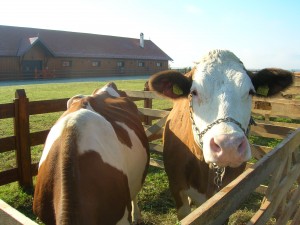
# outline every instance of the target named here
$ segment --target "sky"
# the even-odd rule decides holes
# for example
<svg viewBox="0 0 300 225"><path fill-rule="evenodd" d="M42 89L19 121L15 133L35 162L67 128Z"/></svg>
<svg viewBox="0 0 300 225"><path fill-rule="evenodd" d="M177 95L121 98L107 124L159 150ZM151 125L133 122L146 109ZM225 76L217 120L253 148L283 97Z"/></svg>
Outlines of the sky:
<svg viewBox="0 0 300 225"><path fill-rule="evenodd" d="M294 0L158 0L53 0L49 1L37 0L2 0L0 10L0 25L16 26L89 33L134 38L139 38L141 31L146 39L152 41L174 60L170 63L170 67L192 67L204 54L213 49L228 49L239 57L247 69L260 69L270 67L275 67L292 70L300 70L300 1Z"/></svg>

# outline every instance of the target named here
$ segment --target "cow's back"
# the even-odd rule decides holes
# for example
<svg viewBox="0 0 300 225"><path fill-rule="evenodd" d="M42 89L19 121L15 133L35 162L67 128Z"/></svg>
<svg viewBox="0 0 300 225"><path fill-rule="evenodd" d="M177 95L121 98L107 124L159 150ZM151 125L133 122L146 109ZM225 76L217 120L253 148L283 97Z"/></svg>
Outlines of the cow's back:
<svg viewBox="0 0 300 225"><path fill-rule="evenodd" d="M88 109L82 109L67 114L56 123L48 135L44 151L47 156L43 155L39 170L34 199L34 212L47 224L55 224L54 217L57 221L66 220L66 224L116 224L120 222L128 223L131 207L131 197L136 196L142 185L148 160L148 149L145 143L146 137L139 120L136 125L123 123L119 118L113 121L113 117L119 108L115 106L110 119ZM128 109L132 114L127 114L127 119L134 120L138 117L135 112ZM121 111L126 109L126 104Z"/></svg>

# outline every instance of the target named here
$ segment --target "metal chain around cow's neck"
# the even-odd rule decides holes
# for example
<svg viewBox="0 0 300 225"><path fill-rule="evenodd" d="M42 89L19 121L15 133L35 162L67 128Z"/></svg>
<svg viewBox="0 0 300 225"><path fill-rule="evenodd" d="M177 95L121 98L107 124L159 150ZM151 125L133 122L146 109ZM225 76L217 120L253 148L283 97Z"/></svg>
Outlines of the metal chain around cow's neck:
<svg viewBox="0 0 300 225"><path fill-rule="evenodd" d="M201 148L203 148L203 143L202 139L203 137L207 132L209 130L215 125L219 124L223 122L229 122L234 123L240 127L240 128L245 134L247 137L249 134L251 125L256 125L252 117L250 117L250 120L246 131L242 126L241 123L237 121L231 117L220 118L209 124L201 133L198 127L196 125L193 116L193 107L192 98L192 94L190 94L189 97L190 118L192 122L192 126L199 138L199 143Z"/></svg>
<svg viewBox="0 0 300 225"><path fill-rule="evenodd" d="M244 133L248 137L250 130L251 125L257 125L251 116L250 119L248 126L246 131L242 126L241 123L230 117L220 118L215 121L207 126L201 133L199 129L196 125L193 116L193 108L192 97L192 93L190 93L189 98L190 118L192 122L192 127L196 133L199 138L199 144L202 149L203 147L203 143L202 139L206 132L212 128L215 125L219 124L223 122L230 122L234 123L239 126ZM215 175L214 179L214 183L217 187L218 191L220 190L222 186L222 182L225 172L225 167L220 167L215 164L217 163L212 163L213 168Z"/></svg>
<svg viewBox="0 0 300 225"><path fill-rule="evenodd" d="M212 163L214 174L215 174L214 179L214 183L217 187L218 192L221 189L222 185L223 178L225 173L225 167L220 167L218 166L214 163Z"/></svg>

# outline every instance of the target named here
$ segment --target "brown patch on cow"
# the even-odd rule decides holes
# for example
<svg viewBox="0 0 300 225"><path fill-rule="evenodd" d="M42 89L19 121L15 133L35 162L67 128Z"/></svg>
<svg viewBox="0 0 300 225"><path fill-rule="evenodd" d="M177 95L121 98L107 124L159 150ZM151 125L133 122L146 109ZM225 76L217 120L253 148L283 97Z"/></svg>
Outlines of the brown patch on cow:
<svg viewBox="0 0 300 225"><path fill-rule="evenodd" d="M56 189L56 193L61 193L59 187L54 185L55 183L55 178L61 177L58 168L60 166L55 163L58 161L58 155L59 147L57 142L54 142L52 149L52 154L49 154L46 161L40 166L38 174L37 181L35 188L33 203L33 210L34 214L38 216L45 224L50 225L55 224L54 204L48 204L54 202L54 188ZM39 174L43 174L43 176L39 176Z"/></svg>
<svg viewBox="0 0 300 225"><path fill-rule="evenodd" d="M128 97L126 93L127 92L121 91L123 90L118 90L118 89L115 83L113 82L109 82L109 83L104 86L104 87L107 86L108 86L114 89L120 96L121 97ZM96 88L92 94L93 95L95 95L97 91L101 89L102 88L97 88L97 90Z"/></svg>
<svg viewBox="0 0 300 225"><path fill-rule="evenodd" d="M184 76L188 77L191 81L192 80L194 79L194 74L196 70L196 67L193 67L190 71L185 74Z"/></svg>
<svg viewBox="0 0 300 225"><path fill-rule="evenodd" d="M87 97L82 97L77 100L72 102L73 103L69 106L68 110L63 113L60 117L57 122L62 118L69 114L79 110L83 108L86 108L87 107L87 103L84 99Z"/></svg>
<svg viewBox="0 0 300 225"><path fill-rule="evenodd" d="M123 123L127 125L131 129L134 131L141 141L146 149L148 148L148 141L144 131L144 129L141 123L137 107L129 98L125 97L120 97L116 98L111 96L106 93L102 93L104 94L91 96L86 98L85 101L88 101L94 110L101 115L107 120L111 123L115 131L120 142L126 145L131 148L132 146L131 140L128 133L124 128L117 124L117 122Z"/></svg>
<svg viewBox="0 0 300 225"><path fill-rule="evenodd" d="M134 131L146 150L146 153L148 156L143 178L142 183L145 179L150 158L149 157L149 146L148 139L145 133L144 128L141 122L138 109L134 102L129 99L124 91L118 90L114 83L115 89L121 97L114 97L110 95L106 92L85 97L71 105L69 109L65 112L63 114L60 118L64 117L68 114L87 107L88 104L99 114L103 116L107 121L111 123L117 135L119 141L124 144L130 148L132 147L132 143L128 133L124 128L120 126L117 122L123 123L124 124Z"/></svg>
<svg viewBox="0 0 300 225"><path fill-rule="evenodd" d="M35 191L33 209L35 214L46 224L77 224L76 202L77 194L77 185L75 177L77 176L77 165L76 161L77 151L77 131L75 127L66 127L61 136L61 137L54 142L48 155L45 161L44 161L39 169Z"/></svg>
<svg viewBox="0 0 300 225"><path fill-rule="evenodd" d="M163 153L165 169L168 177L171 192L175 200L177 209L183 205L180 194L181 190L186 190L192 187L209 198L217 191L217 187L214 183L214 176L213 171L205 161L202 151L194 140L191 121L189 111L189 99L180 99L176 101L175 100L173 108L169 115L165 126L164 137L164 148ZM244 164L238 168L227 168L223 180L223 186L225 186L243 172L245 165Z"/></svg>
<svg viewBox="0 0 300 225"><path fill-rule="evenodd" d="M123 217L126 206L128 210L130 218L131 206L131 201L127 178L125 174L115 168L104 162L99 154L91 150L78 157L78 168L79 172L78 181L78 194L80 197L78 204L79 208L79 213L82 219L80 224L98 224L109 225L115 224Z"/></svg>
<svg viewBox="0 0 300 225"><path fill-rule="evenodd" d="M141 123L138 110L136 105L127 97L114 97L105 92L91 96L84 97L81 99L73 103L68 110L64 112L60 119L71 113L81 109L82 108L86 108L89 103L93 109L111 123L115 131L120 142L126 145L130 148L132 147L131 140L127 131L122 127L115 122L125 123L127 126L134 131L141 141L146 149L148 148L148 140L145 134L144 129ZM123 92L118 90L119 93Z"/></svg>
<svg viewBox="0 0 300 225"><path fill-rule="evenodd" d="M176 201L177 209L182 205L180 194L180 191L193 187L201 193L205 193L207 186L206 182L202 182L208 179L208 165L204 161L203 153L194 140L189 113L187 109L189 105L188 99L182 99L175 102L173 109L170 114L166 123L164 134L164 149L163 153L165 168L169 181L171 191ZM178 159L180 159L180 163L178 163Z"/></svg>
<svg viewBox="0 0 300 225"><path fill-rule="evenodd" d="M46 161L40 166L39 173L43 175L38 177L35 192L33 206L34 213L46 224L54 225L63 222L68 224L114 225L123 217L126 207L130 213L128 219L130 222L131 201L127 178L124 173L104 162L99 154L91 150L78 157L76 148L72 148L72 144L68 143L70 148L63 148L62 140L57 140L53 145Z"/></svg>

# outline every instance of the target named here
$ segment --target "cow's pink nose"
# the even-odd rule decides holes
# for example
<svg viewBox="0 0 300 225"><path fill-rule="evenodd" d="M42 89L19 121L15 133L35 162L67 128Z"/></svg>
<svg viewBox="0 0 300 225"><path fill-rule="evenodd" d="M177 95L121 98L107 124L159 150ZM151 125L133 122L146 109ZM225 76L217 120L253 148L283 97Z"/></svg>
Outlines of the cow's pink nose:
<svg viewBox="0 0 300 225"><path fill-rule="evenodd" d="M212 151L221 157L222 155L226 157L224 158L230 159L230 157L234 157L235 158L238 156L243 156L246 150L247 146L247 140L245 136L237 136L233 134L226 134L222 135L219 135L212 138L210 142L210 147Z"/></svg>

